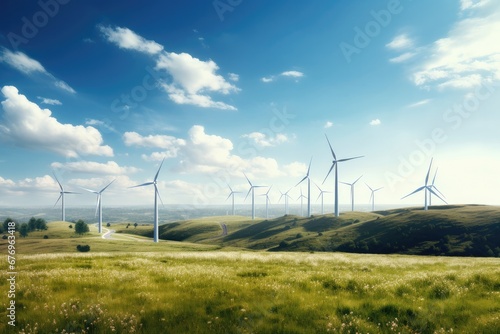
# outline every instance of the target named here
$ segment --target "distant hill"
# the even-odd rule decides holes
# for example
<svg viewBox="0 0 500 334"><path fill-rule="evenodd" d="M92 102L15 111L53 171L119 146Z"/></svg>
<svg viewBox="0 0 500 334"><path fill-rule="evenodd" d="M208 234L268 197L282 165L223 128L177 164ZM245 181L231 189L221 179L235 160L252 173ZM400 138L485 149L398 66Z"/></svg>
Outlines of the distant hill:
<svg viewBox="0 0 500 334"><path fill-rule="evenodd" d="M226 216L173 223L160 226L161 239L218 244L222 246L231 246L258 250L281 251L333 251L388 254L392 253L422 255L477 256L500 256L500 207L476 205L449 206L433 206L427 211L417 208L398 209L372 212L346 212L337 217L331 215L321 215L308 218L288 215L274 219L252 221L247 218ZM227 227L227 235L221 236L221 223Z"/></svg>

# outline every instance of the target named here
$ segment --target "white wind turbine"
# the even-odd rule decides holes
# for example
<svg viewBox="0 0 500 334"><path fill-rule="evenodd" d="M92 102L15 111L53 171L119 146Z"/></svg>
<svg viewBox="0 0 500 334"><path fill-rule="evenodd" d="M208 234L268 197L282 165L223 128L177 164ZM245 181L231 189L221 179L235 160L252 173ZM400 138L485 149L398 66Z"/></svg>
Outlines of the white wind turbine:
<svg viewBox="0 0 500 334"><path fill-rule="evenodd" d="M437 188L434 184L435 184L435 180L437 175L438 169L439 168L437 168L434 175L431 185L428 187L431 189L433 189L442 196L445 197ZM433 205L432 204L432 194L433 193L429 192L429 206ZM448 204L445 200L441 199L445 202L444 203Z"/></svg>
<svg viewBox="0 0 500 334"><path fill-rule="evenodd" d="M311 157L307 172L305 176L301 181L297 183L296 187L302 183L303 181L307 180L307 187L308 191L307 200L308 200L307 205L307 217L310 217L311 215L311 199L310 195L311 195L310 179L309 175L310 173L310 169L312 161L312 157ZM302 189L301 191L301 197L302 195ZM301 211L302 209L302 203L301 205Z"/></svg>
<svg viewBox="0 0 500 334"><path fill-rule="evenodd" d="M252 220L256 219L255 218L255 188L264 187L266 186L254 186L250 181L244 172L244 175L248 182L250 186L250 188L245 198L246 201L246 199L250 193L251 191L252 195Z"/></svg>
<svg viewBox="0 0 500 334"><path fill-rule="evenodd" d="M341 159L337 159L332 147L327 136L326 137L326 133L325 136L329 145L332 155L333 159L331 167L323 182L324 185L324 183L333 169L335 168L335 193L334 212L336 217L339 216L338 199L338 166L337 166L339 162L343 162L363 157L364 156L360 156L349 158Z"/></svg>
<svg viewBox="0 0 500 334"><path fill-rule="evenodd" d="M266 193L261 195L261 196L265 196L266 198L266 219L269 218L268 211L269 204L270 202L269 193L272 187L271 185Z"/></svg>
<svg viewBox="0 0 500 334"><path fill-rule="evenodd" d="M97 195L96 211L95 213L96 217L98 213L98 233L102 233L102 193L116 180L113 180L103 188L99 191L83 188L82 189L95 194Z"/></svg>
<svg viewBox="0 0 500 334"><path fill-rule="evenodd" d="M235 200L234 195L242 192L237 192L232 189L229 185L230 184L227 184L230 190L230 193L226 199L226 202L229 197L232 197L232 214L234 217L235 213Z"/></svg>
<svg viewBox="0 0 500 334"><path fill-rule="evenodd" d="M289 194L288 194L291 189L290 189L284 193L280 191L281 196L280 197L278 202L280 201L282 197L285 197L285 215L287 215L289 213L288 208L288 199L291 198Z"/></svg>
<svg viewBox="0 0 500 334"><path fill-rule="evenodd" d="M428 210L428 200L427 191L436 196L444 202L446 203L432 188L430 185L428 185L429 176L432 164L433 159L431 159L431 160L427 174L426 173L425 183L424 185L418 188L409 194L401 198L403 199L418 192L422 190L424 190L424 199L425 197L424 204L424 210Z"/></svg>
<svg viewBox="0 0 500 334"><path fill-rule="evenodd" d="M164 161L164 158L161 163L153 180L153 181L148 182L131 187L129 188L134 188L139 187L153 185L155 193L154 198L154 241L156 244L159 240L158 227L158 198L159 198L163 205L163 203L159 194L159 192L157 186L157 179L161 168Z"/></svg>
<svg viewBox="0 0 500 334"><path fill-rule="evenodd" d="M54 205L54 207L56 206L59 201L60 200L61 200L62 206L62 221L65 222L65 200L64 195L67 194L78 194L80 193L76 192L65 191L62 185L59 181L54 171L53 174L60 188L60 195Z"/></svg>
<svg viewBox="0 0 500 334"><path fill-rule="evenodd" d="M374 211L375 196L375 192L380 190L384 187L381 187L376 189L372 189L369 185L365 183L368 188L370 189L371 193L370 200L372 203L372 211Z"/></svg>
<svg viewBox="0 0 500 334"><path fill-rule="evenodd" d="M299 198L301 202L300 205L300 215L303 216L303 199L308 197L303 195L302 190L301 188L300 190L300 196L296 199L299 200Z"/></svg>
<svg viewBox="0 0 500 334"><path fill-rule="evenodd" d="M352 211L354 211L354 187L355 185L363 175L362 175L352 183L342 182L340 183L350 186L350 190L351 200Z"/></svg>
<svg viewBox="0 0 500 334"><path fill-rule="evenodd" d="M317 199L319 199L321 196L321 213L323 216L324 212L324 194L327 193L331 193L330 191L326 191L321 189L316 183L314 183L320 192Z"/></svg>

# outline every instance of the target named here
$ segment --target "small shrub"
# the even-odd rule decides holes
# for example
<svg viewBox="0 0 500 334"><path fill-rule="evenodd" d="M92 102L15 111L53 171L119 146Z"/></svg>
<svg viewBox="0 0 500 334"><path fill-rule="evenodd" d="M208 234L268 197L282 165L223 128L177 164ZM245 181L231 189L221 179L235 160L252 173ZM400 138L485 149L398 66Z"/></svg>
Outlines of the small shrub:
<svg viewBox="0 0 500 334"><path fill-rule="evenodd" d="M8 239L7 235L3 235L2 238L2 239L6 240L4 239Z"/></svg>
<svg viewBox="0 0 500 334"><path fill-rule="evenodd" d="M300 233L299 232L296 236L296 239L302 238L304 236Z"/></svg>
<svg viewBox="0 0 500 334"><path fill-rule="evenodd" d="M72 223L71 225L70 223L69 228L72 229L73 227Z"/></svg>
<svg viewBox="0 0 500 334"><path fill-rule="evenodd" d="M289 246L289 243L286 241L284 240L280 242L279 247L281 248L285 248Z"/></svg>
<svg viewBox="0 0 500 334"><path fill-rule="evenodd" d="M88 245L77 245L77 251L82 252L89 252L90 250L90 246Z"/></svg>
<svg viewBox="0 0 500 334"><path fill-rule="evenodd" d="M43 238L44 239L48 239L49 238L48 235L44 235Z"/></svg>

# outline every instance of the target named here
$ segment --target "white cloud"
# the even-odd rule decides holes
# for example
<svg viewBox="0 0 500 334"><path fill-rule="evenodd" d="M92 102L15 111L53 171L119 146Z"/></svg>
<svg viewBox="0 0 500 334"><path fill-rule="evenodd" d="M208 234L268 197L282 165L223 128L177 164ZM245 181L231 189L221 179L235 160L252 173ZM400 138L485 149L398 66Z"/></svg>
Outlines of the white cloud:
<svg viewBox="0 0 500 334"><path fill-rule="evenodd" d="M85 125L96 126L107 130L113 132L117 132L115 128L109 124L111 123L108 119L106 122L104 121L93 119L86 119L85 124Z"/></svg>
<svg viewBox="0 0 500 334"><path fill-rule="evenodd" d="M429 99L425 99L420 101L419 101L411 104L406 107L408 108L413 108L428 104L431 100Z"/></svg>
<svg viewBox="0 0 500 334"><path fill-rule="evenodd" d="M333 122L329 121L327 121L324 125L324 127L325 129L330 128L333 126Z"/></svg>
<svg viewBox="0 0 500 334"><path fill-rule="evenodd" d="M168 94L170 99L174 102L178 104L182 104L195 105L200 107L209 108L213 108L225 110L237 110L234 106L226 104L227 103L213 101L211 97L207 95L199 94L191 94L182 89L179 88L174 85L162 84L163 87Z"/></svg>
<svg viewBox="0 0 500 334"><path fill-rule="evenodd" d="M461 10L465 10L472 9L480 8L485 6L491 2L490 0L461 0Z"/></svg>
<svg viewBox="0 0 500 334"><path fill-rule="evenodd" d="M262 77L261 80L262 82L267 83L274 81L274 77L270 76L272 77Z"/></svg>
<svg viewBox="0 0 500 334"><path fill-rule="evenodd" d="M303 176L307 173L308 165L305 164L300 162L293 162L291 163L283 166L288 175L295 178Z"/></svg>
<svg viewBox="0 0 500 334"><path fill-rule="evenodd" d="M113 28L109 27L99 26L99 30L101 31L108 41L114 43L119 47L125 49L133 50L144 53L152 55L157 54L163 50L163 46L153 41L148 40L138 35L134 32L127 28L117 27Z"/></svg>
<svg viewBox="0 0 500 334"><path fill-rule="evenodd" d="M296 78L300 78L304 76L305 75L301 72L292 70L290 71L286 71L281 73L281 76Z"/></svg>
<svg viewBox="0 0 500 334"><path fill-rule="evenodd" d="M40 103L51 105L62 105L62 104L59 100L55 99L46 98L38 96L38 97L41 101Z"/></svg>
<svg viewBox="0 0 500 334"><path fill-rule="evenodd" d="M456 23L449 32L447 36L436 41L428 47L429 58L417 68L413 75L413 81L418 86L427 87L431 85L441 88L469 88L486 83L500 80L500 45L497 32L500 31L500 6L497 2L496 5L476 16L463 19ZM484 6L491 2L480 2L462 1L463 9Z"/></svg>
<svg viewBox="0 0 500 334"><path fill-rule="evenodd" d="M27 75L31 75L36 73L40 73L49 77L54 81L54 85L59 88L67 91L74 94L76 91L63 81L57 79L45 69L41 63L36 60L31 58L25 54L19 51L15 52L11 52L11 51L3 47L3 52L0 56L0 62L5 62L10 66Z"/></svg>
<svg viewBox="0 0 500 334"><path fill-rule="evenodd" d="M286 142L289 140L287 136L285 134L279 133L274 136L276 137L268 137L266 134L258 132L251 132L253 133L246 134L241 137L246 138L247 138L251 140L259 147L272 147Z"/></svg>
<svg viewBox="0 0 500 334"><path fill-rule="evenodd" d="M371 123L368 123L372 126L377 126L381 124L381 123L380 119L375 119L369 122Z"/></svg>
<svg viewBox="0 0 500 334"><path fill-rule="evenodd" d="M406 34L403 34L396 36L392 41L385 45L389 48L396 50L400 50L407 49L413 47L414 43Z"/></svg>
<svg viewBox="0 0 500 334"><path fill-rule="evenodd" d="M6 63L12 67L26 74L29 74L37 72L46 74L47 72L41 63L29 57L25 54L19 51L15 52L11 52L10 50L4 48L3 53L0 57L0 61L2 61Z"/></svg>
<svg viewBox="0 0 500 334"><path fill-rule="evenodd" d="M143 136L135 132L126 132L123 136L124 143L128 146L134 146L156 148L160 148L166 150L162 152L155 152L148 156L144 154L143 159L150 161L158 161L164 158L169 158L176 157L179 151L182 147L186 145L186 141L183 139L179 139L171 136L165 135L155 135Z"/></svg>
<svg viewBox="0 0 500 334"><path fill-rule="evenodd" d="M239 75L234 73L230 73L228 74L229 76L229 80L236 82L240 81L239 80Z"/></svg>
<svg viewBox="0 0 500 334"><path fill-rule="evenodd" d="M390 59L389 61L393 63L401 63L406 61L412 58L417 54L413 52L408 52L401 54L402 55Z"/></svg>
<svg viewBox="0 0 500 334"><path fill-rule="evenodd" d="M90 126L86 127L79 125L63 124L58 122L56 118L52 117L50 109L42 109L36 104L28 100L24 95L20 94L16 87L10 86L4 86L1 90L6 99L1 103L4 111L3 116L3 122L0 126L0 139L5 142L10 143L16 146L49 151L54 152L69 157L76 157L80 155L92 155L113 156L113 151L111 147L102 145L103 141L102 137L98 130Z"/></svg>
<svg viewBox="0 0 500 334"><path fill-rule="evenodd" d="M77 173L97 174L108 175L117 175L135 173L139 171L139 169L134 167L123 167L119 166L116 162L112 161L108 161L107 163L101 163L90 161L78 161L74 162L70 162L64 163L55 162L50 165L54 169Z"/></svg>

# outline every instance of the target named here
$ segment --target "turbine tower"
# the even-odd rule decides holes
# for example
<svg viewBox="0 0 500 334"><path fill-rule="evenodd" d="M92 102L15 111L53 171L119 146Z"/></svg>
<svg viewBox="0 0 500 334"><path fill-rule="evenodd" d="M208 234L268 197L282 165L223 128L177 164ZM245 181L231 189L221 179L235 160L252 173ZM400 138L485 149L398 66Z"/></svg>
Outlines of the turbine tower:
<svg viewBox="0 0 500 334"><path fill-rule="evenodd" d="M301 188L300 190L300 196L296 199L299 200L299 198L301 202L300 207L301 208L300 215L303 216L303 199L307 197L303 195L302 190Z"/></svg>
<svg viewBox="0 0 500 334"><path fill-rule="evenodd" d="M248 182L250 186L250 188L245 198L246 201L246 199L250 193L251 191L252 195L252 220L256 219L255 218L255 188L264 187L266 186L254 186L250 181L244 172L244 175Z"/></svg>
<svg viewBox="0 0 500 334"><path fill-rule="evenodd" d="M98 233L102 233L102 193L116 180L113 180L107 185L99 191L83 188L82 189L95 194L97 195L97 199L95 217L98 213Z"/></svg>
<svg viewBox="0 0 500 334"><path fill-rule="evenodd" d="M351 200L352 211L354 211L354 186L359 180L363 175L362 175L352 183L342 182L340 183L350 186L350 190Z"/></svg>
<svg viewBox="0 0 500 334"><path fill-rule="evenodd" d="M333 169L335 168L335 193L334 212L336 217L338 217L339 216L338 199L338 163L347 161L363 157L364 156L360 156L349 158L341 159L337 159L332 147L327 136L326 137L326 133L325 136L329 145L333 159L330 169L323 182L324 185L324 183Z"/></svg>
<svg viewBox="0 0 500 334"><path fill-rule="evenodd" d="M432 188L430 185L428 185L429 176L432 164L433 159L432 158L426 176L424 185L418 188L409 194L401 198L403 199L418 192L422 190L424 190L424 199L425 197L424 204L424 210L428 211L428 200L427 191L434 195L446 203Z"/></svg>
<svg viewBox="0 0 500 334"><path fill-rule="evenodd" d="M372 203L372 211L374 211L375 196L375 192L382 189L383 187L378 188L376 189L372 189L369 185L365 183L368 188L370 189L371 193L370 200Z"/></svg>
<svg viewBox="0 0 500 334"><path fill-rule="evenodd" d="M286 216L289 212L288 211L288 199L291 198L289 194L288 196L288 192L292 189L290 189L284 193L280 191L281 196L280 197L278 202L280 201L282 197L285 197L285 214Z"/></svg>
<svg viewBox="0 0 500 334"><path fill-rule="evenodd" d="M229 197L232 197L232 214L234 217L235 213L235 200L234 195L238 193L242 193L241 192L237 192L233 191L233 189L228 185L230 184L227 184L230 190L230 193L226 199L226 202L228 198L229 200Z"/></svg>
<svg viewBox="0 0 500 334"><path fill-rule="evenodd" d="M297 183L296 187L302 183L303 181L307 180L307 187L308 191L307 200L308 200L307 205L307 217L310 217L311 215L311 202L310 198L311 193L310 180L309 173L310 175L310 169L312 161L312 157L311 157L309 165L307 172L305 176L301 181ZM301 195L302 197L302 192Z"/></svg>
<svg viewBox="0 0 500 334"><path fill-rule="evenodd" d="M318 195L317 201L321 196L321 213L323 216L324 212L324 194L327 193L332 193L329 191L325 191L320 188L316 183L314 183L320 192L319 197Z"/></svg>
<svg viewBox="0 0 500 334"><path fill-rule="evenodd" d="M159 240L158 225L158 198L159 198L163 205L157 186L157 182L158 176L162 166L164 159L163 159L157 171L153 180L153 181L148 182L131 187L129 188L134 188L139 187L153 185L155 193L154 194L154 241L156 244Z"/></svg>
<svg viewBox="0 0 500 334"><path fill-rule="evenodd" d="M54 207L56 206L59 201L60 200L61 200L62 206L62 221L65 222L65 200L64 195L67 194L80 194L76 192L65 191L62 185L58 179L54 171L53 174L60 188L60 195L54 205Z"/></svg>
<svg viewBox="0 0 500 334"><path fill-rule="evenodd" d="M268 213L268 207L270 202L269 193L272 187L271 185L266 193L261 195L261 196L265 196L266 198L266 219L269 218Z"/></svg>

